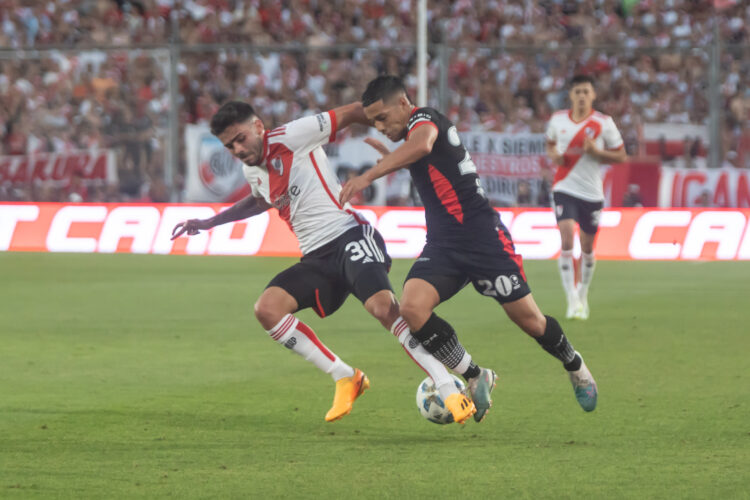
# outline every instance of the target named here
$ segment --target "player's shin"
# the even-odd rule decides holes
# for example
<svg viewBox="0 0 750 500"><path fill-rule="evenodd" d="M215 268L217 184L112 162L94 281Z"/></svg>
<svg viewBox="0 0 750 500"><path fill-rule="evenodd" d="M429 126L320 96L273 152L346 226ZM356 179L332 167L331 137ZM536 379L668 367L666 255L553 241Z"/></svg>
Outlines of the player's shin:
<svg viewBox="0 0 750 500"><path fill-rule="evenodd" d="M412 332L413 336L422 343L425 349L446 366L467 379L477 377L481 370L472 360L471 356L460 343L452 326L444 320L433 313L424 325L417 331Z"/></svg>
<svg viewBox="0 0 750 500"><path fill-rule="evenodd" d="M558 264L562 285L566 295L568 306L566 317L572 318L579 304L575 283L575 271L573 259L573 250L562 250L558 260Z"/></svg>
<svg viewBox="0 0 750 500"><path fill-rule="evenodd" d="M588 289L593 277L596 263L593 251L592 253L582 253L581 281L579 285L579 295L582 300L586 299L588 293Z"/></svg>
<svg viewBox="0 0 750 500"><path fill-rule="evenodd" d="M273 340L298 354L324 372L330 374L335 381L347 377L354 376L354 369L344 362L320 341L311 328L290 314L286 314L272 329L266 331Z"/></svg>
<svg viewBox="0 0 750 500"><path fill-rule="evenodd" d="M448 396L458 391L452 377L443 364L439 361L426 350L417 339L412 336L408 326L401 316L393 324L390 329L391 333L396 336L406 352L412 359L416 363L431 377L439 393L441 398L445 401Z"/></svg>
<svg viewBox="0 0 750 500"><path fill-rule="evenodd" d="M565 335L559 323L555 318L545 315L546 321L546 327L543 335L535 339L544 350L562 362L566 370L571 371L575 371L579 369L581 365L581 358L577 354Z"/></svg>

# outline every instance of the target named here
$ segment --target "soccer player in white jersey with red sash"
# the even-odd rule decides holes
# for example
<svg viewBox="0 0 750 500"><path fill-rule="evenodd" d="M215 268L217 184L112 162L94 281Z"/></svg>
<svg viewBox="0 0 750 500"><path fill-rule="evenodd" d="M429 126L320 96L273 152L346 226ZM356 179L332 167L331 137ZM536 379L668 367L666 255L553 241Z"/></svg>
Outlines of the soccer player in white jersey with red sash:
<svg viewBox="0 0 750 500"><path fill-rule="evenodd" d="M594 243L604 199L602 182L599 170L601 164L622 163L626 158L624 144L620 133L611 117L594 110L592 106L596 95L592 77L585 75L577 75L571 80L569 95L572 108L555 112L549 121L546 133L548 155L557 167L553 183L553 203L561 238L561 254L559 260L559 268L563 286L567 297L567 318L585 319L589 318L588 292L595 268ZM581 282L576 287L573 254L575 222L580 227L581 263Z"/></svg>
<svg viewBox="0 0 750 500"><path fill-rule="evenodd" d="M274 277L255 304L255 317L273 340L298 354L324 372L330 374L337 384L333 404L325 417L326 421L336 420L350 413L355 399L369 387L369 380L363 372L350 366L324 345L311 328L294 316L297 311L311 307L321 318L332 315L352 293L362 302L366 310L395 335L409 355L434 381L455 421L464 422L476 411L474 403L458 390L446 368L413 339L406 323L399 315L399 308L387 275L391 263L382 236L349 206L338 202L340 186L330 167L322 145L335 140L337 131L353 123L369 123L359 102L296 120L272 130L266 130L250 104L233 100L223 105L211 120L211 130L234 156L242 161L244 174L252 193L225 211L205 220L192 219L175 226L173 239L185 233L191 235L221 224L251 217L274 207L296 235L303 255L299 262Z"/></svg>

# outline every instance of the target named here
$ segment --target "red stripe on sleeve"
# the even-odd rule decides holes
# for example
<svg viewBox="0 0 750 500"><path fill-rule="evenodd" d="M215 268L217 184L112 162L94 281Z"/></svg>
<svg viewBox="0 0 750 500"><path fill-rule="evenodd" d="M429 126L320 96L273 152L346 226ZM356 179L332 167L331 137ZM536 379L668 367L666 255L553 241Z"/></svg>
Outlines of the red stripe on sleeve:
<svg viewBox="0 0 750 500"><path fill-rule="evenodd" d="M330 117L331 123L331 133L329 138L329 142L335 142L336 138L337 128L337 120L335 111L329 109L328 113Z"/></svg>
<svg viewBox="0 0 750 500"><path fill-rule="evenodd" d="M432 125L435 129L435 130L439 132L438 126L434 123L431 121L420 121L422 122L417 122L408 132L406 138L407 141L409 137L412 132L418 128L423 125Z"/></svg>

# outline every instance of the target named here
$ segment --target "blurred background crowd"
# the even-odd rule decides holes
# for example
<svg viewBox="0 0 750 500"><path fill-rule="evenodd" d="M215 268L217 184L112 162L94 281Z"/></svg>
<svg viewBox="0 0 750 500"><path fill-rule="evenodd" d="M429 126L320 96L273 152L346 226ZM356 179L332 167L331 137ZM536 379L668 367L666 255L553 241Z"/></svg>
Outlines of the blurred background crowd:
<svg viewBox="0 0 750 500"><path fill-rule="evenodd" d="M84 201L166 201L179 199L185 160L178 157L172 192L164 181L170 130L170 45L181 50L176 66L179 124L206 122L225 99L249 99L270 126L358 99L367 82L381 72L403 75L415 94L415 2L406 0L39 0L0 0L0 156L112 148L117 154L118 186L0 186L0 200L62 201L75 195ZM719 64L721 163L750 169L750 107L750 2L695 0L541 0L429 0L430 104L443 109L461 130L481 130L514 133L543 132L551 112L567 106L567 80L575 73L590 73L597 79L597 109L614 117L623 134L629 155L643 155L642 126L646 122L707 125L711 114L709 68L717 33L720 41ZM705 146L691 142L688 153L694 155Z"/></svg>

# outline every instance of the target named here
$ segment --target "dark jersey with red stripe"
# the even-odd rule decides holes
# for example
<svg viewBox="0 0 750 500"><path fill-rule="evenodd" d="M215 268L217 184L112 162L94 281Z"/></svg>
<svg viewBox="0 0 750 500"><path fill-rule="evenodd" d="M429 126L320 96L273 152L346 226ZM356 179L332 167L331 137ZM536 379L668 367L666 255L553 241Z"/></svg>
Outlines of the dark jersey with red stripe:
<svg viewBox="0 0 750 500"><path fill-rule="evenodd" d="M430 153L408 167L425 209L428 245L435 246L454 247L498 246L498 229L501 225L497 212L489 205L481 186L476 167L460 139L457 129L448 118L433 108L414 108L408 123L407 142L411 133L420 126L434 126L439 133Z"/></svg>

